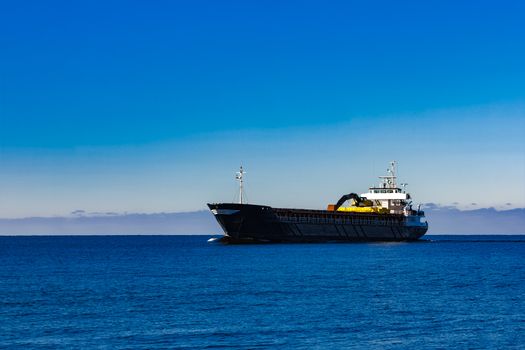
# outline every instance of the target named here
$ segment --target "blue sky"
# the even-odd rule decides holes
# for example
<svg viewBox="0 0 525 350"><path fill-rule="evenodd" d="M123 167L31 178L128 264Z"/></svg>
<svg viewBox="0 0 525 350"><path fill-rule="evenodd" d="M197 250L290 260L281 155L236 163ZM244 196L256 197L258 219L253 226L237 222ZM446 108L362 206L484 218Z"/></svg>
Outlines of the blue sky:
<svg viewBox="0 0 525 350"><path fill-rule="evenodd" d="M237 189L232 175L242 160L247 168L247 194L250 201L282 206L323 207L349 191L363 191L385 171L389 159L400 161L400 173L418 201L458 205L463 208L494 206L500 208L525 207L525 26L525 5L520 1L478 2L417 1L411 2L258 1L74 2L6 2L0 17L0 217L65 214L75 210L133 212L183 211L202 209L207 201L231 201Z"/></svg>

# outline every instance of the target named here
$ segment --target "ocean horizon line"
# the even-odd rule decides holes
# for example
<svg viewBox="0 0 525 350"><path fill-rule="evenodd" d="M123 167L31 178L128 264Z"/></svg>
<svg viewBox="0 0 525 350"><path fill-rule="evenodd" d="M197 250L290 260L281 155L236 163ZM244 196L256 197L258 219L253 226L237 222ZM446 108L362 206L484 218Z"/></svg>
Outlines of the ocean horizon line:
<svg viewBox="0 0 525 350"><path fill-rule="evenodd" d="M125 233L119 234L64 234L60 233L56 234L45 233L47 234L0 234L0 237L161 237L178 236L182 237L203 236L213 236L218 237L223 236L223 234L203 233L188 234L168 233L164 234L162 233L158 233L146 234L148 233L136 234ZM456 234L452 233L434 233L425 235L424 237L445 236L459 237L464 236L482 236L486 237L493 236L503 237L508 236L525 236L525 233L460 233Z"/></svg>

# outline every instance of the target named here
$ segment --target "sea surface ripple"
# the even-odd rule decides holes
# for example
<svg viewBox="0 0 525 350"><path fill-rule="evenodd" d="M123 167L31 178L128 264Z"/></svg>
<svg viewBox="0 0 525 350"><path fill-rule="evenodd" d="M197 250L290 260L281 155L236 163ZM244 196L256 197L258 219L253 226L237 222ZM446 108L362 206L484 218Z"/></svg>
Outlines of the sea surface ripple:
<svg viewBox="0 0 525 350"><path fill-rule="evenodd" d="M525 342L525 236L429 236L421 243L212 245L206 242L209 236L63 236L59 237L0 237L0 348L37 349L92 348L109 349L221 348L366 349L523 349Z"/></svg>

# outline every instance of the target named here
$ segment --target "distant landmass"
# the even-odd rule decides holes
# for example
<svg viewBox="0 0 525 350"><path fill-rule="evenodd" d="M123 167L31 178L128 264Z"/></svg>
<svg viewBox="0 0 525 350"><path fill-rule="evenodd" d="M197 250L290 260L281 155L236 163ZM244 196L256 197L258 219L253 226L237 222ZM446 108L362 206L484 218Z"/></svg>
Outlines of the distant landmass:
<svg viewBox="0 0 525 350"><path fill-rule="evenodd" d="M460 210L456 208L441 207L425 208L426 215L429 222L429 229L428 234L525 234L525 208L521 208L506 210L497 210L493 208L487 208L472 210Z"/></svg>
<svg viewBox="0 0 525 350"><path fill-rule="evenodd" d="M11 219L0 219L0 235L118 235L181 234L202 234L207 235L222 234L222 230L218 225L210 212L206 210L190 212L166 213L89 213L79 210L74 212L70 216L56 217L34 217ZM425 210L429 223L429 234L525 234L525 208L505 210L497 210L493 208L470 210L460 210L454 207L428 204Z"/></svg>
<svg viewBox="0 0 525 350"><path fill-rule="evenodd" d="M209 211L202 210L193 212L163 213L87 213L83 211L74 211L71 216L59 217L33 217L14 219L0 219L0 235L45 235L49 234L66 235L70 234L81 235L106 235L169 234L217 234L222 231Z"/></svg>

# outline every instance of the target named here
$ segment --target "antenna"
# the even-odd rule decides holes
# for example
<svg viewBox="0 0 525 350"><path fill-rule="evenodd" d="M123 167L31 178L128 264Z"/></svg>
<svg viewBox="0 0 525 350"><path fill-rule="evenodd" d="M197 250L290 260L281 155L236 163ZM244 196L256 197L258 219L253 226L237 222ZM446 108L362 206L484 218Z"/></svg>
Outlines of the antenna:
<svg viewBox="0 0 525 350"><path fill-rule="evenodd" d="M388 175L384 176L380 176L379 178L382 179L382 187L385 188L395 188L397 187L396 180L397 179L396 172L396 161L390 161L390 166L387 170Z"/></svg>
<svg viewBox="0 0 525 350"><path fill-rule="evenodd" d="M242 204L243 204L244 200L243 181L245 181L243 179L245 172L243 169L242 164L241 164L239 172L236 173L236 177L235 177L239 182L239 203Z"/></svg>
<svg viewBox="0 0 525 350"><path fill-rule="evenodd" d="M391 168L390 173L392 177L392 187L397 187L396 182L396 161L392 161L390 162Z"/></svg>

